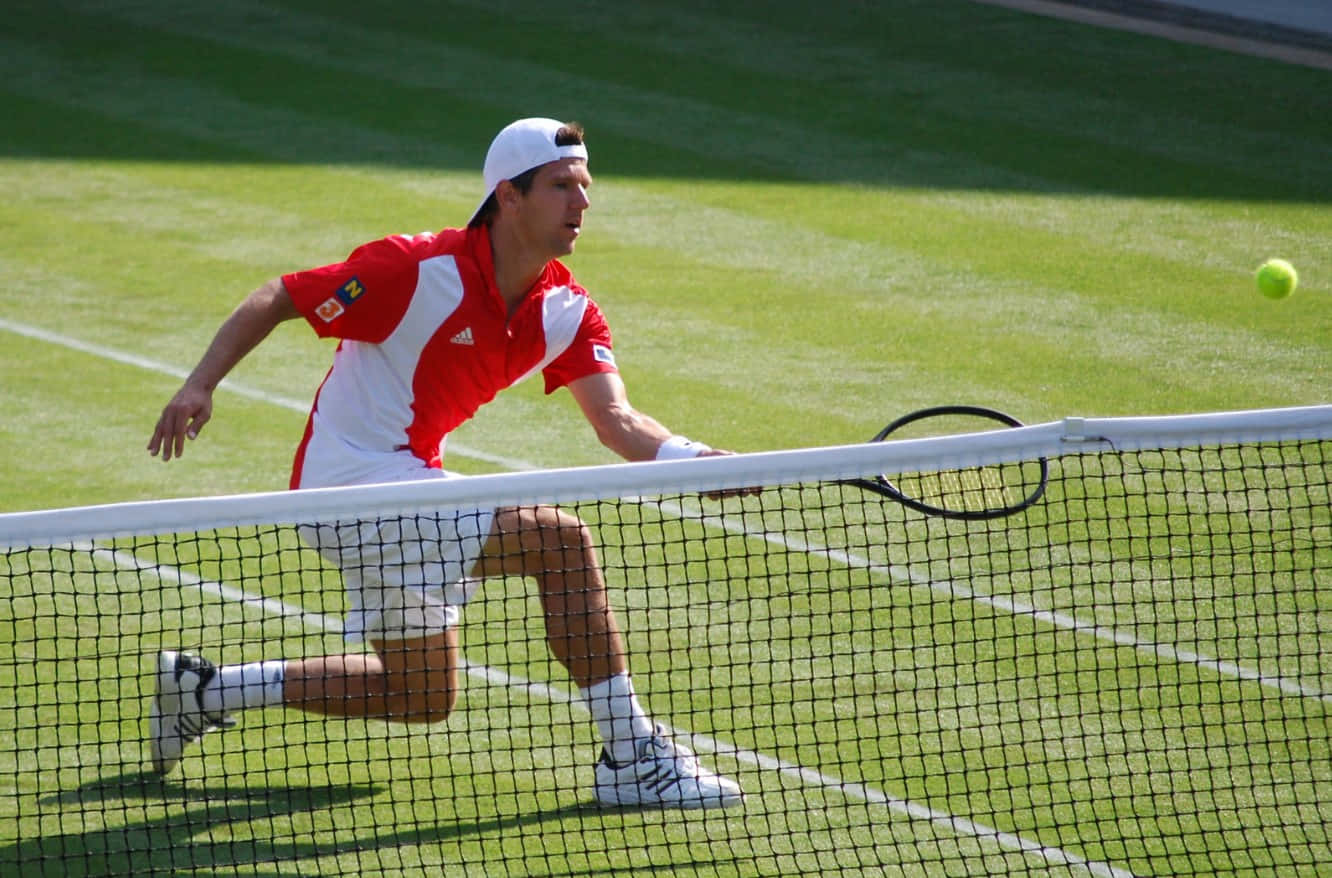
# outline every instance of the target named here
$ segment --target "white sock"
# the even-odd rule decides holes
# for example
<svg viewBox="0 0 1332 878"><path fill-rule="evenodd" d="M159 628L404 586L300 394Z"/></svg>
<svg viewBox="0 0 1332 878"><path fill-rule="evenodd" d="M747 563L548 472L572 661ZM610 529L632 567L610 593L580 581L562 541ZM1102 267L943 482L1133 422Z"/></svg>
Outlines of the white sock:
<svg viewBox="0 0 1332 878"><path fill-rule="evenodd" d="M597 725L603 742L612 760L618 763L634 761L636 755L635 742L655 734L655 725L638 702L629 673L623 672L582 690L583 697Z"/></svg>
<svg viewBox="0 0 1332 878"><path fill-rule="evenodd" d="M210 713L224 713L254 707L283 704L283 684L286 663L283 659L218 667L216 676L205 687L202 700L204 710Z"/></svg>

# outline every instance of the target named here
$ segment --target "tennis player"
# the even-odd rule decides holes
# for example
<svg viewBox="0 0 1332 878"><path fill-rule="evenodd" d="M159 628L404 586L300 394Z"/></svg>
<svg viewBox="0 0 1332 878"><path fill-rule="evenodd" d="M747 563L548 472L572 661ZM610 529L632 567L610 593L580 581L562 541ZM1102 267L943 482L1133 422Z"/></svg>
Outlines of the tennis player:
<svg viewBox="0 0 1332 878"><path fill-rule="evenodd" d="M499 391L540 372L548 393L567 386L602 443L629 461L725 454L675 434L631 405L617 370L609 330L601 311L559 259L573 252L589 205L588 155L581 126L532 117L506 126L490 145L483 167L485 193L467 228L377 240L355 249L344 262L276 277L250 294L222 324L199 363L162 412L147 448L166 462L180 455L211 417L213 391L226 374L282 321L303 317L320 336L340 339L331 368L318 390L294 462L290 486L300 488L456 477L441 467L447 435ZM578 685L605 744L594 773L595 798L602 804L690 808L734 806L743 800L739 785L708 770L649 717L635 693L621 636L588 527L568 511L549 506L448 510L437 521L361 522L303 528L302 537L342 571L349 598L348 640L367 640L373 651L216 667L200 655L160 652L148 730L153 767L163 774L177 766L186 746L207 732L235 725L231 714L250 707L281 705L326 714L428 724L448 717L459 690L459 613L481 578L517 574L537 581L550 649Z"/></svg>

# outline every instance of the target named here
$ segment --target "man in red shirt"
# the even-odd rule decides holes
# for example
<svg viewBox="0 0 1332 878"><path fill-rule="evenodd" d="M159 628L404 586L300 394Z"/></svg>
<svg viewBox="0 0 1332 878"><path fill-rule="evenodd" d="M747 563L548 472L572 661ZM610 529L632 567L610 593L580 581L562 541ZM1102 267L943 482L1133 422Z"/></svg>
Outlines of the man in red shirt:
<svg viewBox="0 0 1332 878"><path fill-rule="evenodd" d="M503 129L491 144L484 166L485 194L467 229L381 239L356 249L344 262L278 277L251 293L222 325L196 368L164 409L147 448L167 461L180 455L211 417L213 389L238 362L283 321L303 316L320 336L340 339L331 367L316 396L290 477L293 488L454 477L440 467L447 435L500 390L540 371L548 393L567 386L603 444L630 461L725 454L676 435L631 405L615 365L609 329L599 309L558 258L572 253L581 230L591 180L581 126L545 119L522 119ZM279 704L325 714L415 722L442 721L457 702L460 608L481 578L516 574L536 579L544 608L549 648L578 684L605 744L595 768L595 797L605 805L730 806L743 801L738 785L709 771L650 720L634 692L622 640L588 528L574 514L548 505L492 509L451 510L435 523L341 523L301 528L303 538L342 571L349 598L348 640L367 640L374 651L217 667L198 655L165 651L160 656L148 730L154 768L165 774L179 762L185 747L206 732L234 724L230 713L249 707Z"/></svg>

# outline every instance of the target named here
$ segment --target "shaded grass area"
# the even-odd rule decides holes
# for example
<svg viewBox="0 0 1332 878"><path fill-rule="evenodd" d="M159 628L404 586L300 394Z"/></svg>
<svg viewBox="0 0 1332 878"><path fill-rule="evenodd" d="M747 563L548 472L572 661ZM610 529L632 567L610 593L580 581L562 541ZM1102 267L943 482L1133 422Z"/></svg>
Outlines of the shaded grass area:
<svg viewBox="0 0 1332 878"><path fill-rule="evenodd" d="M1326 200L1330 189L1323 160L1330 146L1325 125L1331 74L964 3L833 3L816 16L796 3L620 7L590 0L552 10L528 3L434 3L396 9L293 1L279 4L238 4L222 11L197 5L20 4L1 32L75 77L126 69L141 78L166 77L279 113L320 119L325 136L286 145L300 160L323 163L349 153L339 129L367 128L435 144L433 152L362 149L358 161L472 169L491 132L512 118L515 103L552 104L552 114L583 117L605 140L598 159L608 173L734 179L787 178L968 189L993 185L1175 197ZM207 159L213 146L90 136L50 144L12 142L11 154ZM194 120L226 129L226 114L206 103L193 108ZM38 67L9 85L18 93L50 84ZM129 78L117 75L102 86L113 91Z"/></svg>

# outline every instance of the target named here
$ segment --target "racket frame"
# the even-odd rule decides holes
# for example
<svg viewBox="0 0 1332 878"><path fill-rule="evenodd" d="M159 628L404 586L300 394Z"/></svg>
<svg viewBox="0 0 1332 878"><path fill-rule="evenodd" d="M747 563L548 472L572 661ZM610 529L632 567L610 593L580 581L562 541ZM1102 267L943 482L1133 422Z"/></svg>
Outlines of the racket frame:
<svg viewBox="0 0 1332 878"><path fill-rule="evenodd" d="M1047 488L1049 468L1047 458L1038 458L1040 470L1040 481L1017 503L999 507L976 510L958 510L930 504L907 495L883 474L870 478L849 479L842 482L891 499L911 509L925 514L954 520L977 521L1006 517L1025 510L1040 500ZM931 417L954 416L968 416L985 418L1010 427L1021 427L1023 422L997 409L977 405L955 404L929 407L914 411L889 423L870 441L875 442L884 441L890 435L905 426Z"/></svg>

